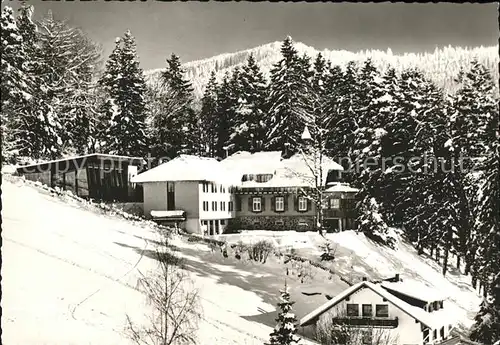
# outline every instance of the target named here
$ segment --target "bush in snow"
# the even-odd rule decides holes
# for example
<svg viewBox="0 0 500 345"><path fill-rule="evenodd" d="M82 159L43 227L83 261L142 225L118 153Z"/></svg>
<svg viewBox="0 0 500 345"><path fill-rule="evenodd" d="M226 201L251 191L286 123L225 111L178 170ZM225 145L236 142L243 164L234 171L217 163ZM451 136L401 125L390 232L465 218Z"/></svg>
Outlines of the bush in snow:
<svg viewBox="0 0 500 345"><path fill-rule="evenodd" d="M323 252L320 257L321 261L331 261L335 259L335 254L338 246L336 245L334 246L332 242L327 240L324 244L320 245L320 248Z"/></svg>
<svg viewBox="0 0 500 345"><path fill-rule="evenodd" d="M300 338L295 334L297 333L296 324L297 320L294 313L292 311L292 307L295 302L290 300L290 296L287 286L285 282L285 288L280 291L281 295L279 304L277 304L280 310L279 314L276 320L277 324L274 330L270 335L270 341L265 345L287 345L298 344Z"/></svg>
<svg viewBox="0 0 500 345"><path fill-rule="evenodd" d="M263 263L265 263L270 253L274 252L275 247L274 247L273 243L270 242L265 240L261 240L257 242L246 247L247 253L248 251L249 259L251 260Z"/></svg>

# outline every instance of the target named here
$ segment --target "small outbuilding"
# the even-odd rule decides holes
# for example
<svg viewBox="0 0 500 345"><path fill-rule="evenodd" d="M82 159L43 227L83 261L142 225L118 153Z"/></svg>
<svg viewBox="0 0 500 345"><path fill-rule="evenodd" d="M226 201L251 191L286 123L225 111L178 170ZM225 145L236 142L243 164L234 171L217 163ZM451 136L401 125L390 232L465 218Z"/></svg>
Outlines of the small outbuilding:
<svg viewBox="0 0 500 345"><path fill-rule="evenodd" d="M17 174L23 176L28 180L37 181L53 188L57 187L71 192L79 197L103 201L126 202L142 202L143 198L142 186L131 183L130 180L146 166L143 158L94 153L86 155L71 157L40 163L22 166L16 169Z"/></svg>

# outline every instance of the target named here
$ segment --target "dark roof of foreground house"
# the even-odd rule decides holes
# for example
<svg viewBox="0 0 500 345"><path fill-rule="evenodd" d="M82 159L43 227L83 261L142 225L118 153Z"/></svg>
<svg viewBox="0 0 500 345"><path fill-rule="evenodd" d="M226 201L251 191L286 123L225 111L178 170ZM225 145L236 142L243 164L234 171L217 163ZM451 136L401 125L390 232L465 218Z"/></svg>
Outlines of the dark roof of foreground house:
<svg viewBox="0 0 500 345"><path fill-rule="evenodd" d="M422 309L411 305L395 296L377 284L366 281L362 281L350 287L339 294L332 299L305 316L300 321L300 326L306 326L315 322L319 317L321 315L335 306L349 296L362 289L367 288L384 298L399 309L401 310L411 317L420 322L424 325L432 329L436 329L451 323L450 316L443 310L431 313L429 313Z"/></svg>
<svg viewBox="0 0 500 345"><path fill-rule="evenodd" d="M138 157L134 157L98 153L94 153L78 156L67 157L55 160L20 166L15 169L19 174L30 173L40 171L47 171L50 167L61 166L83 166L86 161L102 161L125 162L128 164L133 165L144 166L146 162L143 158Z"/></svg>

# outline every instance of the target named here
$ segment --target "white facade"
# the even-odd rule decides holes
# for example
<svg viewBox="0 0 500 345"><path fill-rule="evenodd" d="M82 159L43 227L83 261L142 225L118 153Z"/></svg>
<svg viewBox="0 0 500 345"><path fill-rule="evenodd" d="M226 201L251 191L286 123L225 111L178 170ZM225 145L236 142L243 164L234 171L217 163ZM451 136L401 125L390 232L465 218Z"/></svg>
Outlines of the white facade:
<svg viewBox="0 0 500 345"><path fill-rule="evenodd" d="M235 217L235 198L232 192L232 186L228 185L220 184L209 182L200 182L198 185L199 201L198 205L199 213L199 221L204 233L205 229L206 229L207 234L222 234L228 224L228 220Z"/></svg>

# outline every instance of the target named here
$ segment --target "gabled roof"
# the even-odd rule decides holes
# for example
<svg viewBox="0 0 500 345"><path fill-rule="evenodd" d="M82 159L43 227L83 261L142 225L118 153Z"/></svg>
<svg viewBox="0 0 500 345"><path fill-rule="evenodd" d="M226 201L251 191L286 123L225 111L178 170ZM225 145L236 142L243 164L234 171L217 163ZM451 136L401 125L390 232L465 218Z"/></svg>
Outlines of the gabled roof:
<svg viewBox="0 0 500 345"><path fill-rule="evenodd" d="M411 305L393 295L378 285L367 281L363 281L352 286L336 296L329 301L305 316L300 321L300 325L303 326L307 325L315 321L320 315L329 310L340 302L360 289L367 288L376 293L404 312L424 325L432 329L436 329L451 323L449 319L449 315L442 313L443 309L432 313L429 313L422 309Z"/></svg>
<svg viewBox="0 0 500 345"><path fill-rule="evenodd" d="M385 281L380 284L385 289L391 290L416 299L426 302L442 301L447 297L441 292L431 288L426 285L419 283L415 281L405 279L404 281L396 282L387 282Z"/></svg>
<svg viewBox="0 0 500 345"><path fill-rule="evenodd" d="M231 172L224 168L216 159L191 155L180 155L174 159L142 173L137 175L131 179L131 182L136 183L175 181L200 181L215 182L228 185L239 183L234 173Z"/></svg>

